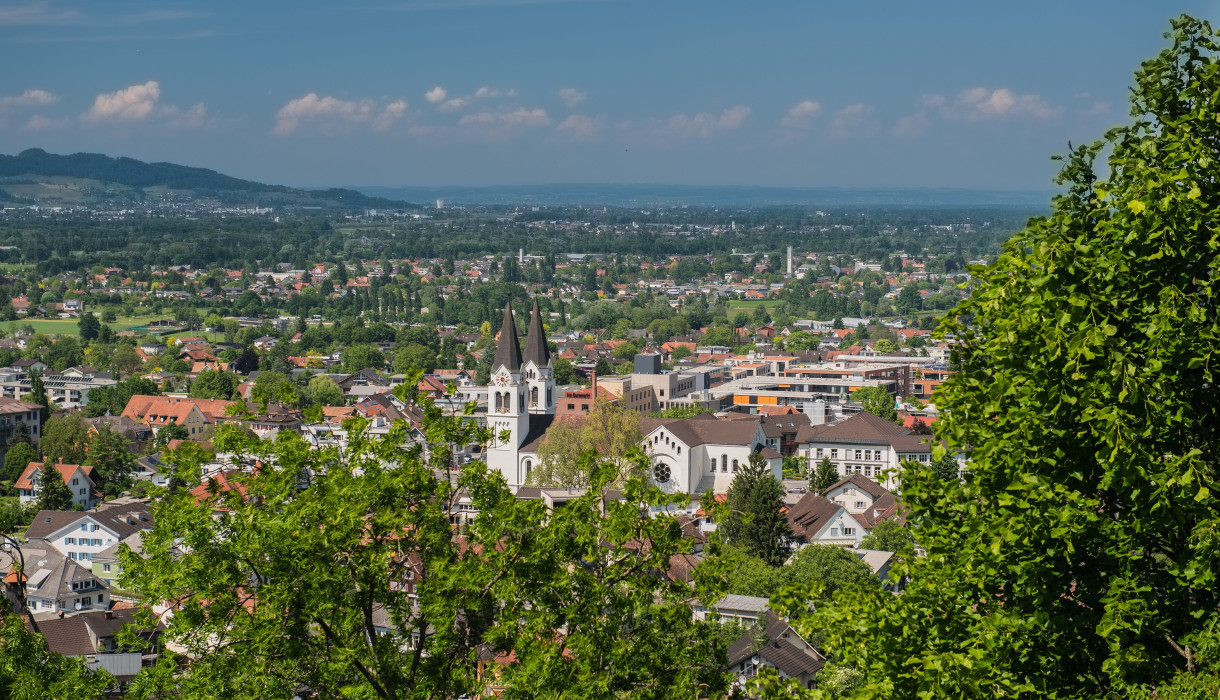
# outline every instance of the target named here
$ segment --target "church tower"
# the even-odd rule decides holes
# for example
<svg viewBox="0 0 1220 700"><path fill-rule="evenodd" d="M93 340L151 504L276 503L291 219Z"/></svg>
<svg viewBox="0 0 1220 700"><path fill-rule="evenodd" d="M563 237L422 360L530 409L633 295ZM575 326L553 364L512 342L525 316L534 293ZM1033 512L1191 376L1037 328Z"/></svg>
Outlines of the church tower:
<svg viewBox="0 0 1220 700"><path fill-rule="evenodd" d="M528 388L522 374L522 355L510 301L506 304L499 340L493 362L488 389L488 401L487 424L494 434L492 443L487 449L487 462L489 468L500 472L514 489L525 481L519 463L519 449L529 433L529 412L526 407ZM501 435L506 432L508 439L501 439Z"/></svg>
<svg viewBox="0 0 1220 700"><path fill-rule="evenodd" d="M556 389L553 368L553 363L548 347L537 300L535 299L532 309L523 361L522 375L527 389L527 405L529 414L555 415L556 411Z"/></svg>

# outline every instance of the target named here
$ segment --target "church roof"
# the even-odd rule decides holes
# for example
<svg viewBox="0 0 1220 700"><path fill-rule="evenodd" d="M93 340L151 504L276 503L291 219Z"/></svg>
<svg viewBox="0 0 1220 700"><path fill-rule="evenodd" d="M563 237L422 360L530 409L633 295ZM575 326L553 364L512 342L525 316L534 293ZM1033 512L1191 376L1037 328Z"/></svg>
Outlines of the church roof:
<svg viewBox="0 0 1220 700"><path fill-rule="evenodd" d="M512 311L511 299L506 303L499 341L492 365L492 372L505 365L510 371L518 371L522 365L522 356Z"/></svg>
<svg viewBox="0 0 1220 700"><path fill-rule="evenodd" d="M547 344L537 300L535 299L533 304L529 326L524 361L533 361L538 368L545 368L550 360L550 353Z"/></svg>

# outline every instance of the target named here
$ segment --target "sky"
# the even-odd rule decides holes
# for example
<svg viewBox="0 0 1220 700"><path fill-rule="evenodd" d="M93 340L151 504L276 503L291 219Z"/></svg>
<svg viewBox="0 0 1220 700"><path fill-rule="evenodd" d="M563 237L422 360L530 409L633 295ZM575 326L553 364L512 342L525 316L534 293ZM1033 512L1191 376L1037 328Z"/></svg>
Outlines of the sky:
<svg viewBox="0 0 1220 700"><path fill-rule="evenodd" d="M1001 2L922 0L418 0L141 2L118 0L0 0L0 154L38 147L55 153L92 152L210 168L237 177L293 186L514 185L552 183L639 183L760 186L931 187L1031 190L1050 188L1056 167L1049 157L1129 119L1127 98L1135 69L1163 48L1169 18L1185 12L1220 23L1220 0L1029 0Z"/></svg>

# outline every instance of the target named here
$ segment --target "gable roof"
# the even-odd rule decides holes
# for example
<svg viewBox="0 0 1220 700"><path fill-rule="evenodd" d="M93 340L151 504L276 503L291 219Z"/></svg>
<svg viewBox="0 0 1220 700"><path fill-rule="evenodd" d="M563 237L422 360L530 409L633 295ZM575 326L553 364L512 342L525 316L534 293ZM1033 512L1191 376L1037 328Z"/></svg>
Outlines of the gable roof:
<svg viewBox="0 0 1220 700"><path fill-rule="evenodd" d="M14 484L13 488L26 490L33 489L35 474L43 468L45 462L30 462ZM79 469L93 482L94 467L87 465L80 465L59 463L54 466L59 472L65 484L68 485L73 474Z"/></svg>
<svg viewBox="0 0 1220 700"><path fill-rule="evenodd" d="M187 417L193 408L197 408L208 422L216 422L225 415L225 410L236 402L214 399L200 399L163 396L132 395L121 414L133 420L151 425L166 425L172 422L181 425L185 424Z"/></svg>
<svg viewBox="0 0 1220 700"><path fill-rule="evenodd" d="M890 492L877 482L870 478L859 474L852 474L832 485L822 492L825 493L844 485L850 484L862 490L867 493L876 501Z"/></svg>
<svg viewBox="0 0 1220 700"><path fill-rule="evenodd" d="M839 505L825 498L811 492L805 494L797 503L788 510L786 514L793 536L798 539L807 540L815 535L834 517L840 512L845 510Z"/></svg>
<svg viewBox="0 0 1220 700"><path fill-rule="evenodd" d="M730 666L739 664L743 661L757 655L788 676L794 677L804 674L814 674L823 667L824 661L803 650L782 636L791 629L789 624L768 610L760 621L729 647L727 655ZM767 641L760 646L755 639L755 632L761 632Z"/></svg>
<svg viewBox="0 0 1220 700"><path fill-rule="evenodd" d="M83 520L89 519L113 532L121 539L140 530L151 529L153 522L147 506L141 503L117 506L86 512L40 510L26 531L26 537L31 540L47 538L67 527L75 526Z"/></svg>
<svg viewBox="0 0 1220 700"><path fill-rule="evenodd" d="M646 436L663 427L671 432L676 438L690 447L706 444L748 446L753 444L758 426L758 420L720 420L708 414L690 418L678 419L640 418L641 433Z"/></svg>

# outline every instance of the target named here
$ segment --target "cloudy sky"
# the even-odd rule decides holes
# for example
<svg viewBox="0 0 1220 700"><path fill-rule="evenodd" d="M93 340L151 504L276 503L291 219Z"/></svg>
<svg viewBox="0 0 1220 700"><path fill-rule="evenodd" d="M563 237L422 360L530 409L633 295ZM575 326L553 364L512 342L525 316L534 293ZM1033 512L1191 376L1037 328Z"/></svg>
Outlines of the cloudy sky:
<svg viewBox="0 0 1220 700"><path fill-rule="evenodd" d="M81 0L0 0L0 152L12 154L33 146L60 153L87 151L207 167L240 177L288 185L464 185L569 182L817 186L938 186L1014 189L1047 189L1055 169L1048 157L1126 120L1132 71L1162 48L1169 17L1180 12L1220 20L1217 0L1027 0L1006 2L927 0L419 0L150 2Z"/></svg>

